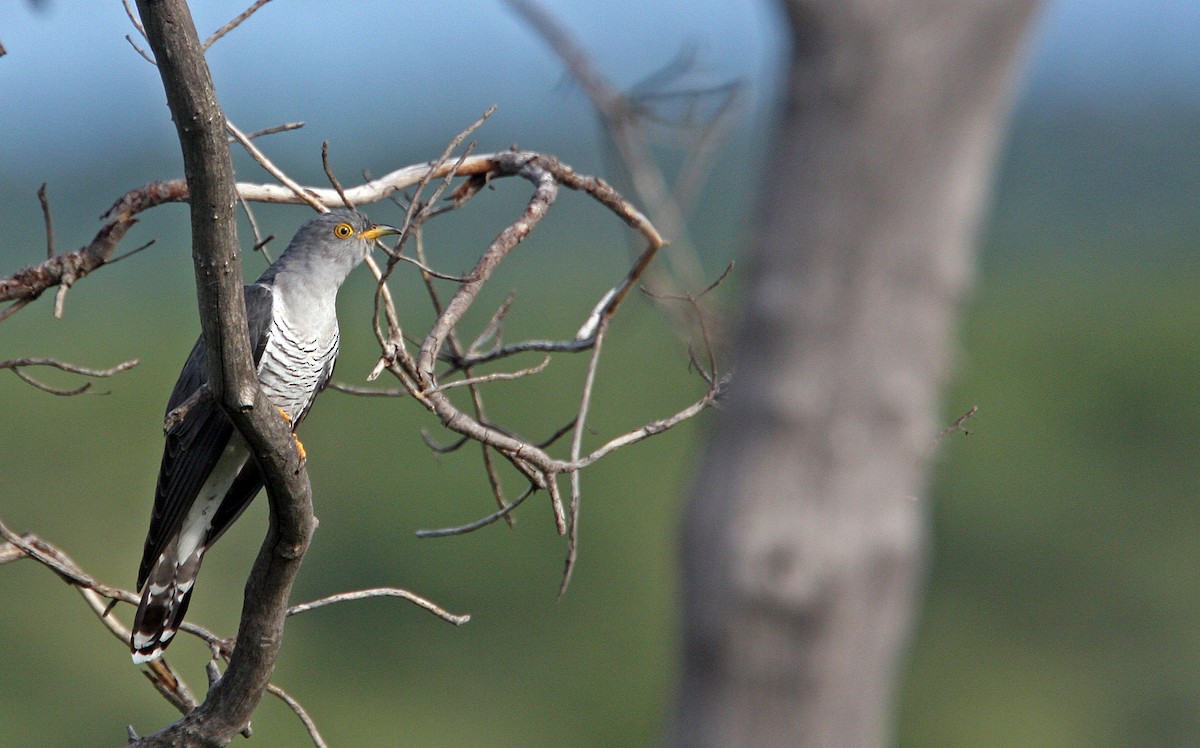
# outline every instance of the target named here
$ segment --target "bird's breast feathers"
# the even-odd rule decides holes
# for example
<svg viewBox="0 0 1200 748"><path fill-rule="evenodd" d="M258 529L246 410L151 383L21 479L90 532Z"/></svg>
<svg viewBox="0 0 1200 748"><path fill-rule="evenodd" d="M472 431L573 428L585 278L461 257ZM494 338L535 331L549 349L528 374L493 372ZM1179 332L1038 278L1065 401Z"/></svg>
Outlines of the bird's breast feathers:
<svg viewBox="0 0 1200 748"><path fill-rule="evenodd" d="M275 405L285 411L294 421L303 416L327 381L338 353L339 337L335 316L329 320L297 319L285 307L272 317L264 351L259 363L259 378L265 392Z"/></svg>

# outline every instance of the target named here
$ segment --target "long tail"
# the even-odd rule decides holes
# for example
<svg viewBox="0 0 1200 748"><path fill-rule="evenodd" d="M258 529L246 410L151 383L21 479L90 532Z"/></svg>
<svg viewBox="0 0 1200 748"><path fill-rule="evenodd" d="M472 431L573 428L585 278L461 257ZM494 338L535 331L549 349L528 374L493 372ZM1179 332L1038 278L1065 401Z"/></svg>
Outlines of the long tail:
<svg viewBox="0 0 1200 748"><path fill-rule="evenodd" d="M173 542L160 557L150 572L142 590L142 597L133 624L130 644L133 662L140 664L160 657L177 632L187 610L205 548L200 546L181 561L177 559Z"/></svg>

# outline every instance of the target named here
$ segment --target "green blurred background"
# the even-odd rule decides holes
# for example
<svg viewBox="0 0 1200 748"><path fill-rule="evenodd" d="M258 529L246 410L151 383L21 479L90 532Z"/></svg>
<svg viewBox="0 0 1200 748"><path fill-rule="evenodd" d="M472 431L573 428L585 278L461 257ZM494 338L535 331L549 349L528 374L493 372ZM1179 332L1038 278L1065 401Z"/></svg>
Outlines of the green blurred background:
<svg viewBox="0 0 1200 748"><path fill-rule="evenodd" d="M1192 2L1049 2L1034 39L982 244L976 290L965 308L956 377L945 398L945 422L978 404L970 435L953 434L941 445L927 507L933 529L928 591L898 704L899 743L914 746L1192 746L1200 734L1200 490L1200 401L1192 387L1200 362L1197 192L1200 187L1200 10ZM463 538L416 540L414 529L465 523L492 510L476 450L435 457L419 434L436 423L411 403L325 394L303 429L321 524L296 588L296 600L377 584L404 586L474 619L458 629L394 599L352 603L292 619L275 680L308 707L331 745L651 745L660 738L671 694L677 606L674 529L704 420L612 456L585 476L580 563L569 595L555 602L564 551L542 497L521 508L514 531L497 525ZM520 142L595 173L611 173L583 96L562 78L560 65L500 5L456 2L339 9L301 2L273 3L209 54L228 114L246 130L303 118L305 130L263 142L301 180L320 182L319 141L328 138L342 178L425 159L492 102L501 110L477 136L482 151ZM63 546L91 573L114 584L133 585L160 455L162 405L198 329L182 205L148 213L126 246L157 238L152 249L83 280L67 297L64 320L53 320L48 297L0 325L0 359L48 355L95 367L139 357L141 365L77 398L57 398L0 376L0 518ZM88 241L101 211L126 188L179 173L179 158L155 71L129 50L119 4L7 3L0 70L0 274L37 261L44 248L35 188L48 181L62 250ZM72 591L32 562L0 567L0 746L118 745L128 723L144 734L175 718ZM780 49L775 18L764 2L653 5L561 3L553 7L621 86L632 84L691 44L700 62L689 81L749 80L751 100L692 227L711 272L739 253ZM490 303L518 289L508 336L568 336L629 258L625 235L599 210L567 194L560 207L497 281ZM653 308L636 298L618 321L601 372L592 443L685 404L701 390L680 343ZM266 524L261 500L208 557L191 609L192 619L226 635L235 631L243 580ZM540 380L493 384L492 413L530 435L548 434L570 417L583 362L560 356ZM525 196L524 185L503 185L428 234L436 266L458 273ZM373 364L369 278L362 272L342 292L343 380L360 383ZM255 716L255 746L304 745L304 731L282 704L268 698ZM169 656L201 691L206 648L182 639ZM410 272L399 283L406 329L417 330L430 316ZM258 211L280 247L306 213L295 207ZM213 3L196 12L202 35L241 10L239 3ZM238 160L241 179L262 180L254 165ZM395 208L375 207L376 220L399 220ZM78 380L35 372L61 386Z"/></svg>

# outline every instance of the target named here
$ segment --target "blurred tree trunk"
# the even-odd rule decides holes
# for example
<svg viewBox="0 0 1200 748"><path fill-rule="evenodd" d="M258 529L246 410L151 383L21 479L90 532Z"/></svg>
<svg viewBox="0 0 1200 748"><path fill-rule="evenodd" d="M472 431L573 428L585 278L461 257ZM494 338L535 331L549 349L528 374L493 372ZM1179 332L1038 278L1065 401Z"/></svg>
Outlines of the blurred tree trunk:
<svg viewBox="0 0 1200 748"><path fill-rule="evenodd" d="M959 298L970 278L971 244L980 218L1022 42L1037 0L780 0L792 39L786 88L764 169L757 223L749 244L743 310L735 340L735 380L701 464L683 526L684 661L671 738L675 746L870 746L888 743L893 684L910 627L923 559L925 463L939 429L939 389L947 372Z"/></svg>

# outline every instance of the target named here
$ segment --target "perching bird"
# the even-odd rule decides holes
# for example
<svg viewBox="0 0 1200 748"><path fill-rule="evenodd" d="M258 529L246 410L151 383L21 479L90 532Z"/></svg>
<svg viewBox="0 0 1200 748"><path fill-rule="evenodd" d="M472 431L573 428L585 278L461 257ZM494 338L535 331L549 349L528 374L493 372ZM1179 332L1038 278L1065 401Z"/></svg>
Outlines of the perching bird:
<svg viewBox="0 0 1200 748"><path fill-rule="evenodd" d="M143 592L130 639L133 662L143 663L160 656L178 630L187 609L203 555L234 522L264 485L261 473L244 442L218 403L202 396L185 408L181 419L168 429L150 524L138 576L138 589ZM248 328L259 381L266 395L295 430L331 376L338 353L339 335L335 306L337 292L349 273L365 259L377 237L400 232L391 226L371 224L364 216L352 210L337 210L314 217L302 225L282 255L244 290ZM188 402L207 381L206 355L202 338L189 355L167 404L168 414Z"/></svg>

